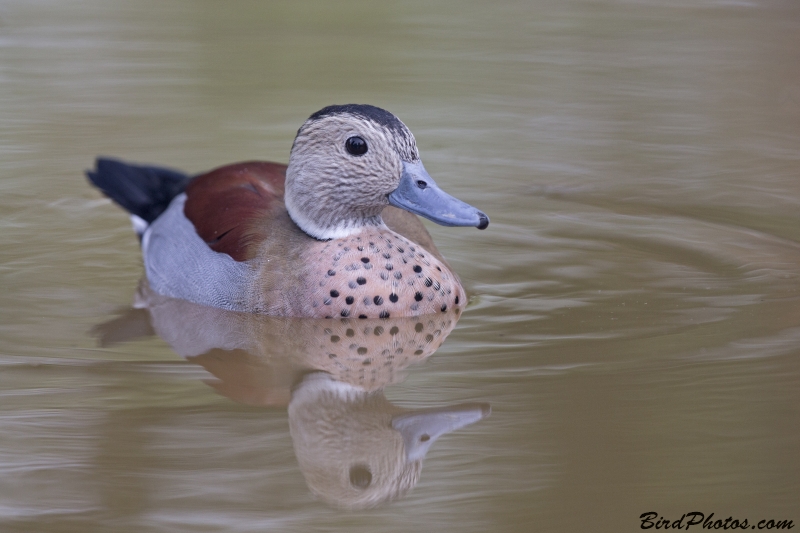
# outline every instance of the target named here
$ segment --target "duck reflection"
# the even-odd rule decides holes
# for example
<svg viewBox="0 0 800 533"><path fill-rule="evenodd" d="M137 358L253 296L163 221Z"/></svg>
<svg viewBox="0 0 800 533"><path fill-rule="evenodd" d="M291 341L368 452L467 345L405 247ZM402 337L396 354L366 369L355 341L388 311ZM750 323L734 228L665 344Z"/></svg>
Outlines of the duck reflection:
<svg viewBox="0 0 800 533"><path fill-rule="evenodd" d="M382 393L384 387L402 380L406 367L426 360L442 343L458 321L458 311L411 318L364 320L355 319L327 320L280 318L226 311L157 295L143 281L137 293L135 309L94 329L103 346L157 333L180 355L205 368L215 377L206 382L221 394L237 402L260 407L287 407L290 432L299 466L311 491L330 505L352 509L372 507L405 495L419 480L423 459L433 443L442 435L478 421L490 413L489 404L461 404L432 409L408 410L391 404Z"/></svg>
<svg viewBox="0 0 800 533"><path fill-rule="evenodd" d="M323 500L341 507L354 508L368 507L402 496L416 484L419 478L423 459L431 444L441 435L480 420L490 412L487 404L466 404L438 409L411 411L400 409L392 404L379 392L367 392L360 388L336 380L328 374L319 372L307 375L294 391L288 408L290 429L296 455L309 488Z"/></svg>

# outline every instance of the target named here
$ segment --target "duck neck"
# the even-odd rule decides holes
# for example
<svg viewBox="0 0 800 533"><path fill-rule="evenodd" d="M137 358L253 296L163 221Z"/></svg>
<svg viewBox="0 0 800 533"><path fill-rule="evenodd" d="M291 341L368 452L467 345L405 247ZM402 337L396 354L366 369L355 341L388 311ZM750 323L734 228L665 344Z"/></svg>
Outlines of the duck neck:
<svg viewBox="0 0 800 533"><path fill-rule="evenodd" d="M310 199L300 200L287 189L285 197L285 203L288 214L294 223L305 233L315 239L323 241L345 238L351 235L358 233L367 228L386 228L379 212L366 213L358 212L349 212L345 215L341 210L332 209L330 203L315 201Z"/></svg>

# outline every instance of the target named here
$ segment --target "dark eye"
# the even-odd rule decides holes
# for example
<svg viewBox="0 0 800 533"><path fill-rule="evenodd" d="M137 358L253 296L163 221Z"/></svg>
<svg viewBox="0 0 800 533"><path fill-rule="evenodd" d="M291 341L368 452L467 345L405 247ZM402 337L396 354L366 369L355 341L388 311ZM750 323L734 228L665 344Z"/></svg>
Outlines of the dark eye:
<svg viewBox="0 0 800 533"><path fill-rule="evenodd" d="M364 154L367 152L368 148L366 141L362 138L358 136L354 136L349 138L348 138L345 144L345 147L348 153L355 156L359 156Z"/></svg>
<svg viewBox="0 0 800 533"><path fill-rule="evenodd" d="M362 489L368 488L372 480L372 475L368 465L358 464L351 467L349 474L350 474L350 481L353 486Z"/></svg>

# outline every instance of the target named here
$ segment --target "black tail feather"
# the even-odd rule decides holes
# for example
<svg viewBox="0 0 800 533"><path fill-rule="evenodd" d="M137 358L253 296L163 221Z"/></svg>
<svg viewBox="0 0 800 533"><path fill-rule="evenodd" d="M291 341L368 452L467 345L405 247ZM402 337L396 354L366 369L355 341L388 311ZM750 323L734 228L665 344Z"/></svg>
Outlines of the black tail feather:
<svg viewBox="0 0 800 533"><path fill-rule="evenodd" d="M95 170L86 171L87 178L106 195L130 213L137 216L150 223L158 217L166 209L173 198L184 191L190 179L188 175L174 170L156 167L133 165L116 160L105 158L97 158Z"/></svg>

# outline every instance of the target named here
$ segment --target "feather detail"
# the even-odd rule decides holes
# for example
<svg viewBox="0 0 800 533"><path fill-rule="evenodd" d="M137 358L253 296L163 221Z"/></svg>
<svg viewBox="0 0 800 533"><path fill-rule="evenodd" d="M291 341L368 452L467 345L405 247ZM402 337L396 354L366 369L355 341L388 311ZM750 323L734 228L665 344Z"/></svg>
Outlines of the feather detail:
<svg viewBox="0 0 800 533"><path fill-rule="evenodd" d="M198 234L212 250L230 255L235 261L246 261L254 256L260 243L266 236L267 229L262 222L271 217L271 212L277 209L283 209L283 200L286 165L268 162L246 162L221 167L196 177L189 184L186 190L187 198L183 213L193 224Z"/></svg>

